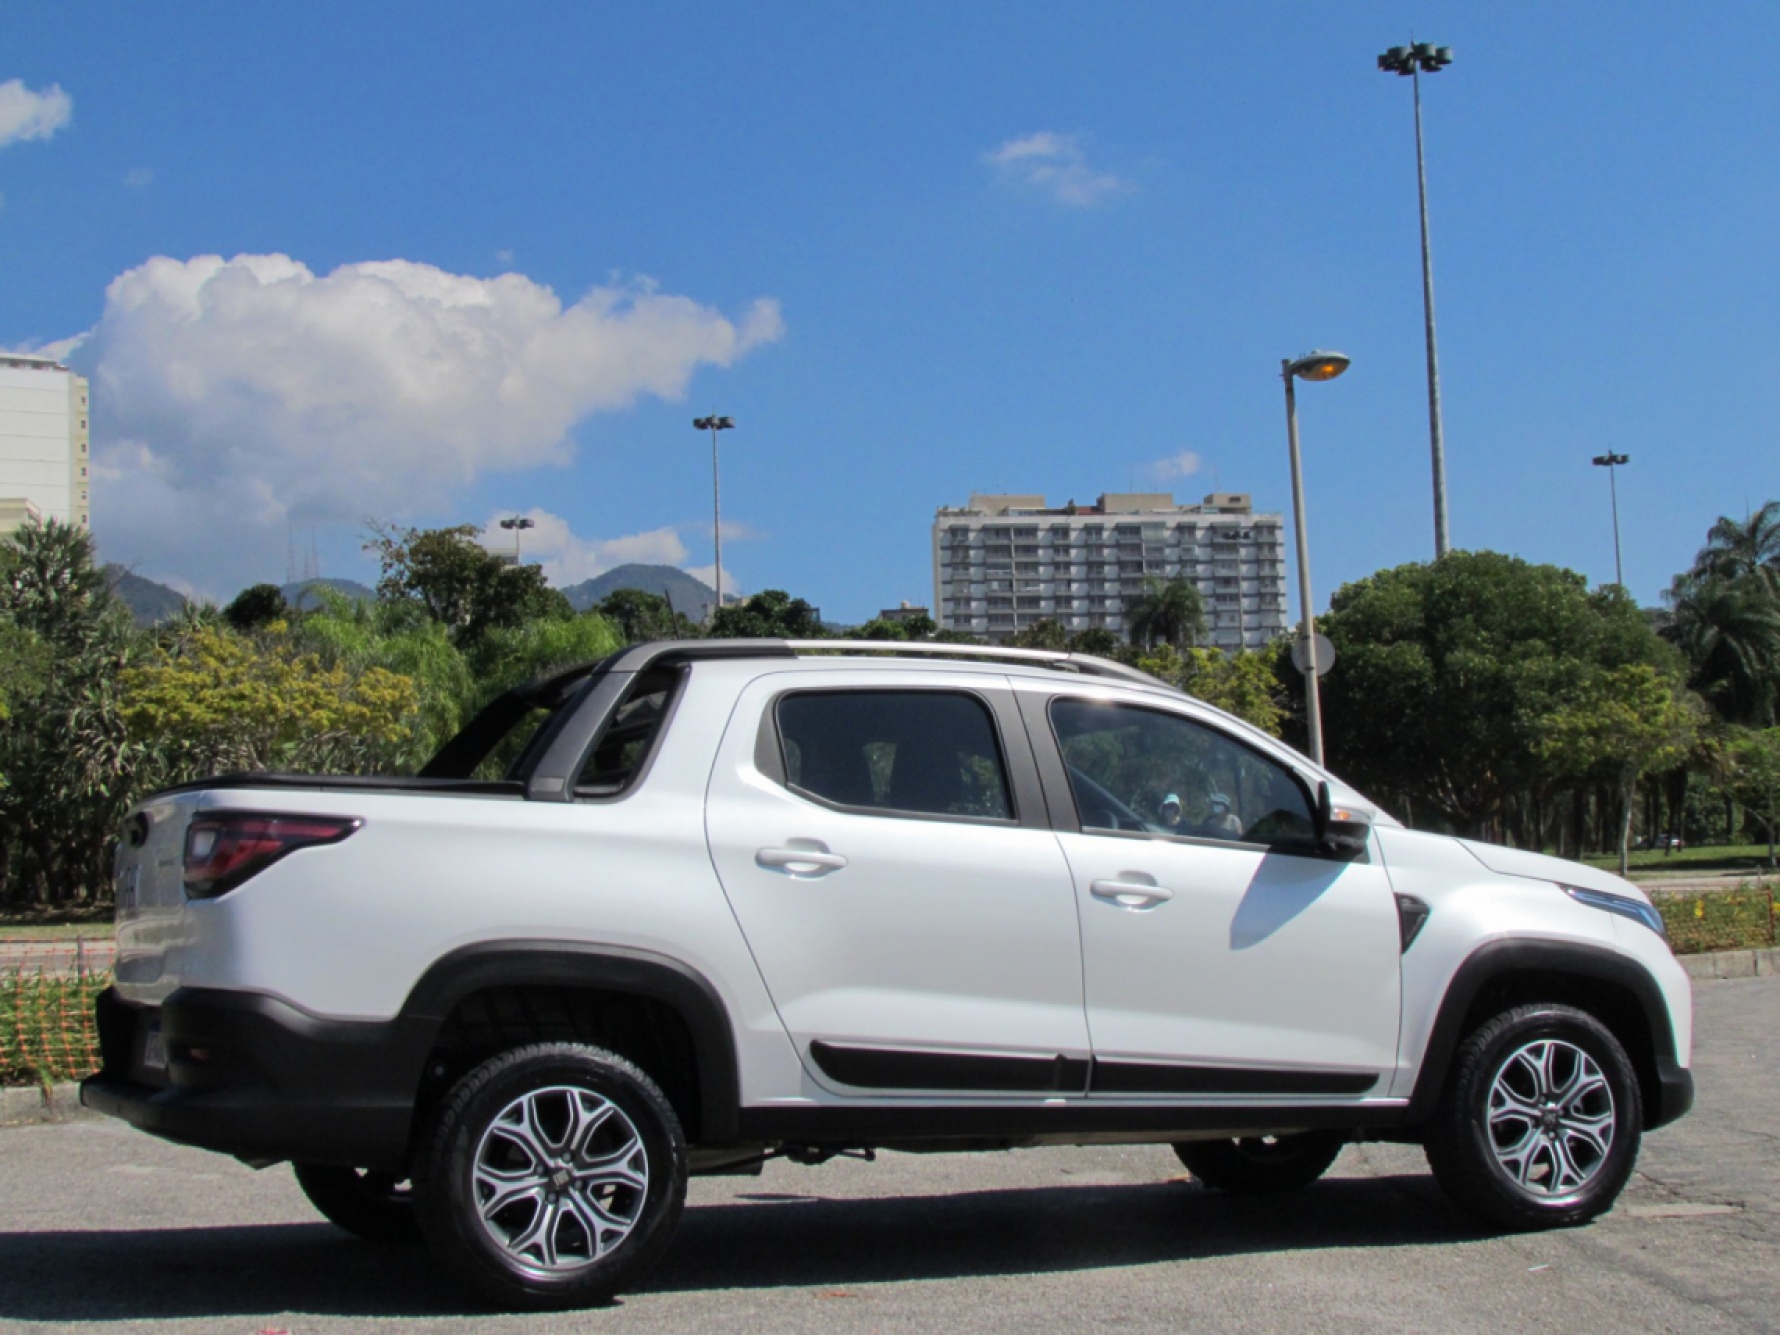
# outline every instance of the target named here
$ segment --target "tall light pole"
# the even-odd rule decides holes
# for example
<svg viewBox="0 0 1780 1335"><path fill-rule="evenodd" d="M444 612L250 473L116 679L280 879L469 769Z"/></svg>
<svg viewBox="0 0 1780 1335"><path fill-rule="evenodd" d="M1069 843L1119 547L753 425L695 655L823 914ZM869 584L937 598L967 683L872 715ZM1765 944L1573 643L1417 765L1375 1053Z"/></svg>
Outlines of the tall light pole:
<svg viewBox="0 0 1780 1335"><path fill-rule="evenodd" d="M1434 517L1436 560L1450 552L1443 433L1435 325L1435 310L1428 214L1419 73L1436 73L1452 62L1451 48L1422 42L1406 47L1392 47L1376 58L1379 70L1411 77L1413 85L1425 322L1425 331L1434 494Z"/></svg>
<svg viewBox="0 0 1780 1335"><path fill-rule="evenodd" d="M1609 471L1615 553L1616 575L1616 585L1624 589L1621 556L1620 534L1617 514L1616 467L1629 463L1629 455L1610 452L1593 457L1592 463L1596 466L1606 467Z"/></svg>
<svg viewBox="0 0 1780 1335"><path fill-rule="evenodd" d="M515 566L520 563L521 535L524 530L535 527L535 521L528 517L520 516L514 516L500 521L500 527L513 532L515 539Z"/></svg>
<svg viewBox="0 0 1780 1335"><path fill-rule="evenodd" d="M1282 360L1282 375L1285 387L1290 465L1301 606L1308 736L1312 759L1320 766L1324 763L1316 637L1311 586L1294 380L1300 378L1314 382L1331 380L1343 374L1350 364L1350 358L1338 352L1316 351L1298 358Z"/></svg>
<svg viewBox="0 0 1780 1335"><path fill-rule="evenodd" d="M714 514L715 572L715 610L721 610L723 604L722 595L721 530L720 491L718 459L718 434L721 430L733 429L735 424L730 417L712 415L695 419L694 424L696 430L710 430L712 443Z"/></svg>

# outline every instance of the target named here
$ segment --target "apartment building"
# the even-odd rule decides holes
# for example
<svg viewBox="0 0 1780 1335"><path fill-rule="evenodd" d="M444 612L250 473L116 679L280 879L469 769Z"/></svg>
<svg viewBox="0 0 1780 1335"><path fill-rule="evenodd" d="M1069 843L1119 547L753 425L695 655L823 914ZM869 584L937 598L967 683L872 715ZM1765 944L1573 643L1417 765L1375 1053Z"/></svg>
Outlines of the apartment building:
<svg viewBox="0 0 1780 1335"><path fill-rule="evenodd" d="M972 495L966 507L938 509L932 530L935 615L941 629L962 631L999 643L1040 619L1053 618L1070 632L1102 627L1126 638L1126 606L1143 592L1146 578L1186 578L1202 594L1211 644L1227 650L1261 647L1287 631L1286 581L1282 515L1254 512L1249 493L1212 493L1199 505L1180 505L1167 493L1107 493L1091 505L1048 506L1042 495Z"/></svg>
<svg viewBox="0 0 1780 1335"><path fill-rule="evenodd" d="M15 531L29 515L90 528L89 481L88 381L52 359L0 352L0 534Z"/></svg>

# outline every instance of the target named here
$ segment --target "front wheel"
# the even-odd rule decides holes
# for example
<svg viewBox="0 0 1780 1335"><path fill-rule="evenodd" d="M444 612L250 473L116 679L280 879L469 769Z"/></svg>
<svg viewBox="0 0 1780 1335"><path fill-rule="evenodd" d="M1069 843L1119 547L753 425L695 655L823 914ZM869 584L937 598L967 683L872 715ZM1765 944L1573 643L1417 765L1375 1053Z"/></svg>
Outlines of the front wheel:
<svg viewBox="0 0 1780 1335"><path fill-rule="evenodd" d="M1210 1188L1234 1195L1265 1194L1303 1189L1318 1179L1333 1163L1345 1143L1341 1132L1314 1131L1278 1136L1260 1136L1235 1139L1179 1142L1172 1148L1193 1177Z"/></svg>
<svg viewBox="0 0 1780 1335"><path fill-rule="evenodd" d="M523 1309L582 1307L605 1301L654 1263L670 1240L684 1204L687 1178L686 1147L676 1114L654 1082L631 1063L609 1052L579 1043L534 1044L496 1056L466 1076L449 1093L433 1122L416 1175L416 1200L421 1229L444 1261L472 1287L501 1306Z"/></svg>
<svg viewBox="0 0 1780 1335"><path fill-rule="evenodd" d="M1437 1182L1457 1203L1501 1227L1524 1230L1582 1224L1609 1209L1630 1177L1639 1147L1643 1118L1637 1075L1621 1043L1597 1018L1581 1010L1554 1004L1535 1004L1509 1010L1480 1027L1460 1047L1444 1099L1428 1131L1424 1148Z"/></svg>

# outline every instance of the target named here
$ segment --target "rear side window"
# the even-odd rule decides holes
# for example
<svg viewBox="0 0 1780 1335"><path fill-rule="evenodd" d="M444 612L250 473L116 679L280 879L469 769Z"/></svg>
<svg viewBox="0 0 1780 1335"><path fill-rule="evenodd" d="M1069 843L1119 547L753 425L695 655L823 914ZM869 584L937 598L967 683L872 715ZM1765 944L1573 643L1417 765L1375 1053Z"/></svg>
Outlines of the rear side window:
<svg viewBox="0 0 1780 1335"><path fill-rule="evenodd" d="M795 789L838 806L876 811L1001 820L1012 819L1006 770L992 717L983 701L965 692L886 691L799 692L780 698L775 712L787 784Z"/></svg>
<svg viewBox="0 0 1780 1335"><path fill-rule="evenodd" d="M657 667L641 674L602 732L576 782L576 795L590 797L613 797L626 791L636 782L654 749L683 675L683 668Z"/></svg>

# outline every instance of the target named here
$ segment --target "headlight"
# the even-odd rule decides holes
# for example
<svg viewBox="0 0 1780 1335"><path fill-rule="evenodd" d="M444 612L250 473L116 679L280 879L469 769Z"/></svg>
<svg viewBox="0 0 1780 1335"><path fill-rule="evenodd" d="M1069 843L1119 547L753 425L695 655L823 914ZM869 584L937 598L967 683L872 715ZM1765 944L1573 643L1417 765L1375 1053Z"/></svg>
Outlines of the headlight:
<svg viewBox="0 0 1780 1335"><path fill-rule="evenodd" d="M1666 926L1660 912L1652 905L1636 899L1607 892L1559 883L1559 888L1579 903L1634 920L1651 929L1666 941Z"/></svg>

